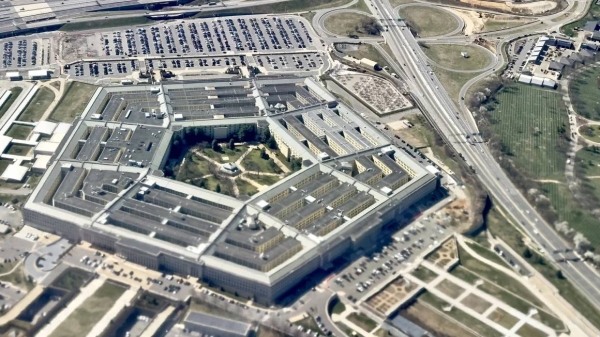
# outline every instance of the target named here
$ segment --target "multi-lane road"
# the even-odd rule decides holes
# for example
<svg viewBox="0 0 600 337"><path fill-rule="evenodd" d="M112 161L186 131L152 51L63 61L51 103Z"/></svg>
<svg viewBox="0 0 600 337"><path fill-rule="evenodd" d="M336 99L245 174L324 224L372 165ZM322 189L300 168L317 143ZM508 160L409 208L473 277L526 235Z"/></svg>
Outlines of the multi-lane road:
<svg viewBox="0 0 600 337"><path fill-rule="evenodd" d="M368 2L373 15L388 28L382 34L406 74L410 89L436 127L442 132L450 143L464 158L467 164L473 167L482 182L493 197L515 220L521 224L534 241L540 245L549 258L570 258L574 256L572 252L568 252L569 246L554 230L551 225L544 221L513 184L497 163L480 137L476 136L465 137L479 132L470 118L464 116L456 107L428 64L428 60L421 50L417 42L408 29L401 24L388 2L384 0L373 0ZM563 273L589 298L596 303L600 303L600 276L585 263L580 261L568 261L560 264ZM504 61L500 55L497 64L501 65Z"/></svg>

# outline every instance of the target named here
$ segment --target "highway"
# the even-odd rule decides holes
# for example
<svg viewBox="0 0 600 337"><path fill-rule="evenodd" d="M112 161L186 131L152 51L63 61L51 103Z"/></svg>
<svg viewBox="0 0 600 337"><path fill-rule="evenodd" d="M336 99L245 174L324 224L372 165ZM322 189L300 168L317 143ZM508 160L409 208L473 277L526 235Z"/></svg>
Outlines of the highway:
<svg viewBox="0 0 600 337"><path fill-rule="evenodd" d="M570 247L554 230L550 224L546 223L518 190L497 163L480 137L476 136L465 137L479 132L470 118L465 118L454 105L449 96L433 72L417 42L408 29L398 22L393 10L385 0L373 0L368 2L371 12L383 25L389 27L382 34L408 76L408 84L414 97L419 101L430 119L443 134L458 153L462 154L468 165L472 166L494 200L522 225L532 239L542 247L545 254L549 259L564 258L573 258L574 254L568 251ZM600 276L584 262L569 261L560 264L563 274L569 279L596 305L600 305Z"/></svg>

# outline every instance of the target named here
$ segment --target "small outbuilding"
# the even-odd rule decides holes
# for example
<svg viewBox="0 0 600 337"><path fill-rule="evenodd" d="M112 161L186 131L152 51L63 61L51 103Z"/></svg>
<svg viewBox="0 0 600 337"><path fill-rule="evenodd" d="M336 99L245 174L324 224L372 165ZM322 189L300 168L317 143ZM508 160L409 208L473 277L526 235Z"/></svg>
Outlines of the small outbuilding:
<svg viewBox="0 0 600 337"><path fill-rule="evenodd" d="M19 72L7 72L5 76L6 78L7 79L11 81L17 81L22 79L22 78Z"/></svg>
<svg viewBox="0 0 600 337"><path fill-rule="evenodd" d="M43 69L39 70L31 70L28 72L28 76L30 80L33 80L46 79L50 78L50 71L46 69Z"/></svg>
<svg viewBox="0 0 600 337"><path fill-rule="evenodd" d="M27 167L14 164L9 164L6 168L0 177L0 179L9 182L22 182L29 169Z"/></svg>

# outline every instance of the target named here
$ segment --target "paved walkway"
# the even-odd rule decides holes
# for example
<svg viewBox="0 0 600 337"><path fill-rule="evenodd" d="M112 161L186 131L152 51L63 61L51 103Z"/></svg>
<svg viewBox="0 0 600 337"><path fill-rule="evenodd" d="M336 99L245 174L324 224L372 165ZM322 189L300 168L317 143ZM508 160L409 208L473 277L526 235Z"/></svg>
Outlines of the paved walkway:
<svg viewBox="0 0 600 337"><path fill-rule="evenodd" d="M126 306L130 305L132 301L138 293L139 287L131 288L124 292L111 308L92 329L87 335L87 337L96 337L101 335L102 333L112 321L119 313Z"/></svg>
<svg viewBox="0 0 600 337"><path fill-rule="evenodd" d="M40 119L40 121L44 121L49 118L54 109L60 100L64 92L66 85L65 79L59 78L57 81L61 83L59 91L53 86L49 84L56 81L44 82L40 82L40 87L45 87L49 89L53 92L55 96L53 100L44 113Z"/></svg>
<svg viewBox="0 0 600 337"><path fill-rule="evenodd" d="M55 318L50 321L35 337L47 337L51 335L53 331L73 313L83 302L94 294L98 288L99 288L104 284L105 278L101 277L93 280L80 290L80 294L76 297L62 310L57 314Z"/></svg>

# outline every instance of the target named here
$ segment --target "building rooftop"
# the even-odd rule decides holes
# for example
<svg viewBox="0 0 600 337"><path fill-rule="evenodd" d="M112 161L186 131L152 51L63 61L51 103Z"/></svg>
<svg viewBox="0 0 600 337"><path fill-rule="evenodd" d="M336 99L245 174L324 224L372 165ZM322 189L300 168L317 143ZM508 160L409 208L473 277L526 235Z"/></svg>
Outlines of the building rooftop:
<svg viewBox="0 0 600 337"><path fill-rule="evenodd" d="M227 334L233 334L241 336L247 336L253 327L250 324L217 316L195 311L190 311L184 320L184 323L191 324L200 328L199 332L204 332L200 329L203 327L209 327L213 329L220 330Z"/></svg>

